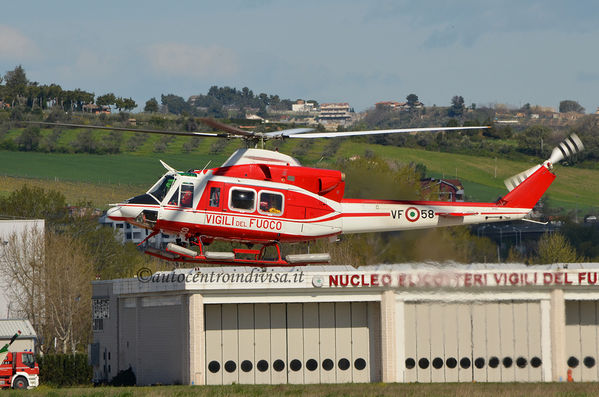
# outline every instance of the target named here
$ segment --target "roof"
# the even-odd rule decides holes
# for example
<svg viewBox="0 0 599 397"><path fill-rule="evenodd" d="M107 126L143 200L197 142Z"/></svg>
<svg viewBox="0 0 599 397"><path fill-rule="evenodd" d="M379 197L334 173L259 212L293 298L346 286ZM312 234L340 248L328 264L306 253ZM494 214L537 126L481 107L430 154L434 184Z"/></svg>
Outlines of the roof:
<svg viewBox="0 0 599 397"><path fill-rule="evenodd" d="M239 149L230 156L221 167L225 167L237 165L254 164L266 164L283 165L300 166L299 162L292 157L282 153L273 151L260 149L247 148L245 149Z"/></svg>
<svg viewBox="0 0 599 397"><path fill-rule="evenodd" d="M29 320L23 319L0 319L0 338L6 339L11 337L20 330L21 334L19 338L37 338L37 335L31 324Z"/></svg>

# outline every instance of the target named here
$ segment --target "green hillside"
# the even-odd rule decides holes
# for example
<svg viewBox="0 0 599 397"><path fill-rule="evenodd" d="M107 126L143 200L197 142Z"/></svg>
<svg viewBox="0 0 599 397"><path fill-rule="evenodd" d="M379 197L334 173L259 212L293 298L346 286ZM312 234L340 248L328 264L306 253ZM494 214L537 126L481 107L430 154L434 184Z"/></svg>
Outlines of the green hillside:
<svg viewBox="0 0 599 397"><path fill-rule="evenodd" d="M185 153L182 148L187 138L178 138L170 142L164 153L153 153L151 144L159 138L152 136L139 151L112 155L67 154L32 152L0 151L0 175L19 178L39 179L53 182L52 186L60 187L60 182L84 183L88 186L112 187L118 197L118 190L122 188L124 198L132 191L145 191L164 171L158 160L162 160L180 170L203 168L210 161L209 167L219 166L240 144L238 140L227 141L217 154L213 154L212 140L203 138L197 147ZM536 164L532 159L528 162L428 151L406 148L369 144L353 140L343 140L334 158L346 158L356 155L363 155L368 150L383 158L409 163L421 163L426 166L428 175L437 177L458 178L463 181L468 201L491 201L506 193L503 180ZM567 208L596 208L599 191L599 171L559 166L555 168L558 177L549 190L548 195L552 205ZM280 144L280 150L295 156L306 165L327 168L335 168L335 159L324 158L322 154L331 141L323 139L311 142L288 140ZM5 183L0 186L0 193L5 192L15 186L14 179L10 188ZM96 203L96 197L88 197L92 202Z"/></svg>

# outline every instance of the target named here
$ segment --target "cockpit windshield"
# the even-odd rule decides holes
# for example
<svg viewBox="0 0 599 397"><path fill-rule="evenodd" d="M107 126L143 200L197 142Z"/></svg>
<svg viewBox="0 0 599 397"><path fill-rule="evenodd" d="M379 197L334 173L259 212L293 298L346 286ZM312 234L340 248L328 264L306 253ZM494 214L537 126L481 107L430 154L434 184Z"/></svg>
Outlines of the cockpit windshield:
<svg viewBox="0 0 599 397"><path fill-rule="evenodd" d="M161 203L167 193L174 182L175 178L173 175L165 175L160 182L156 184L151 191L147 192L156 198Z"/></svg>

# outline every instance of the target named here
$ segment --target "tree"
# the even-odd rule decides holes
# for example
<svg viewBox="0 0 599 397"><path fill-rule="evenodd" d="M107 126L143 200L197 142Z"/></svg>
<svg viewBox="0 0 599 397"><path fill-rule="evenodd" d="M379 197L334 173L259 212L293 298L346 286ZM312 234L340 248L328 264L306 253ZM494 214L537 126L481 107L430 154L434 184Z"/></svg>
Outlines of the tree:
<svg viewBox="0 0 599 397"><path fill-rule="evenodd" d="M98 96L96 100L96 104L102 106L109 106L115 104L116 100L116 98L114 94L113 93L109 93L101 96Z"/></svg>
<svg viewBox="0 0 599 397"><path fill-rule="evenodd" d="M585 112L585 108L580 105L577 101L571 100L564 100L560 102L559 107L559 112L561 113L572 112L583 113Z"/></svg>
<svg viewBox="0 0 599 397"><path fill-rule="evenodd" d="M118 109L119 113L124 107L125 106L123 98L119 97L115 99L114 103L115 107Z"/></svg>
<svg viewBox="0 0 599 397"><path fill-rule="evenodd" d="M161 102L166 108L169 113L176 114L180 114L184 112L190 113L191 107L182 97L172 94L167 95L161 95Z"/></svg>
<svg viewBox="0 0 599 397"><path fill-rule="evenodd" d="M0 267L5 291L9 291L12 300L16 305L16 310L24 315L31 323L40 336L44 335L42 327L45 322L44 287L44 271L43 267L44 251L44 231L39 228L25 229L22 233L13 233L8 237L7 242L0 253Z"/></svg>
<svg viewBox="0 0 599 397"><path fill-rule="evenodd" d="M565 263L578 262L579 260L575 250L561 233L555 232L557 233L545 233L539 241L538 250L538 256L536 262L540 264L551 264L560 262Z"/></svg>
<svg viewBox="0 0 599 397"><path fill-rule="evenodd" d="M465 108L464 102L464 98L461 96L454 96L451 101L452 104L448 111L449 118L450 117L458 117L463 115Z"/></svg>
<svg viewBox="0 0 599 397"><path fill-rule="evenodd" d="M62 133L62 129L55 128L52 133L47 135L42 139L41 144L42 150L49 152L54 152L58 151L59 147L58 142Z"/></svg>
<svg viewBox="0 0 599 397"><path fill-rule="evenodd" d="M158 102L156 99L157 98L152 98L145 102L144 112L148 112L152 113L157 112L159 111L159 107Z"/></svg>
<svg viewBox="0 0 599 397"><path fill-rule="evenodd" d="M70 218L68 224L63 230L70 238L80 242L84 245L85 252L89 254L91 264L95 275L103 279L130 277L135 274L136 269L148 264L148 257L138 250L135 244L131 243L122 244L120 240L121 236L116 237L118 232L109 227L98 227L98 217L88 213L81 216L74 216ZM79 203L78 207L90 208L92 204L86 203Z"/></svg>
<svg viewBox="0 0 599 397"><path fill-rule="evenodd" d="M102 152L105 153L115 154L120 153L120 148L122 144L123 140L123 131L111 131L110 133L104 136L101 142L100 147Z"/></svg>
<svg viewBox="0 0 599 397"><path fill-rule="evenodd" d="M45 219L47 226L52 226L64 222L67 214L66 207L66 200L63 194L54 190L46 190L42 188L25 185L23 187L10 193L7 197L0 197L0 215L13 216L31 219Z"/></svg>
<svg viewBox="0 0 599 397"><path fill-rule="evenodd" d="M73 110L83 111L83 104L93 103L95 94L84 91L80 89L73 90L64 90L60 91L59 98L60 103L65 111L75 111Z"/></svg>
<svg viewBox="0 0 599 397"><path fill-rule="evenodd" d="M136 102L131 98L124 98L123 101L123 109L125 109L125 111L130 111L136 108L137 106Z"/></svg>
<svg viewBox="0 0 599 397"><path fill-rule="evenodd" d="M412 93L413 94L410 94L406 97L407 103L409 107L414 107L419 101L419 99L417 95Z"/></svg>
<svg viewBox="0 0 599 397"><path fill-rule="evenodd" d="M46 233L46 242L44 263L45 279L47 287L45 300L49 325L52 332L58 341L57 350L62 350L62 353L73 353L77 350L77 346L84 346L88 343L90 334L89 320L91 316L90 304L91 298L91 282L94 278L93 265L93 260L87 253L84 245L80 242L71 238L71 236L50 231Z"/></svg>
<svg viewBox="0 0 599 397"><path fill-rule="evenodd" d="M536 155L541 157L545 157L547 150L551 147L545 143L551 134L551 129L544 126L536 125L527 128L527 129L517 135L518 145L518 150L529 155Z"/></svg>
<svg viewBox="0 0 599 397"><path fill-rule="evenodd" d="M6 72L4 77L5 83L5 88L6 102L11 102L13 108L16 101L25 96L26 89L30 81L27 79L25 71L21 65L18 65L14 70Z"/></svg>
<svg viewBox="0 0 599 397"><path fill-rule="evenodd" d="M50 231L45 232L39 229L32 229L10 235L8 241L3 250L0 264L4 278L5 287L10 291L19 312L26 318L30 320L39 337L45 344L44 353L51 348L51 341L58 340L57 351L74 353L77 347L84 347L89 341L90 331L89 327L91 291L90 282L93 278L93 264L81 243L67 235Z"/></svg>
<svg viewBox="0 0 599 397"><path fill-rule="evenodd" d="M74 141L72 145L76 152L85 153L97 153L98 146L94 136L92 132L88 130L84 130L79 133Z"/></svg>
<svg viewBox="0 0 599 397"><path fill-rule="evenodd" d="M23 131L16 140L19 150L26 151L33 151L37 149L40 143L41 135L40 128L36 126L29 126L23 130Z"/></svg>

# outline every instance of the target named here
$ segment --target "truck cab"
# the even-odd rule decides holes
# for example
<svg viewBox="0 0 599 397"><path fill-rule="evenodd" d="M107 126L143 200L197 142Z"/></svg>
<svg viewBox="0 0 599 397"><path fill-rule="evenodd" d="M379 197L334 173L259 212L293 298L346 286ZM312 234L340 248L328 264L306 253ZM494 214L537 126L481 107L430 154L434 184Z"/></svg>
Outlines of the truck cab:
<svg viewBox="0 0 599 397"><path fill-rule="evenodd" d="M37 387L39 384L39 367L32 352L8 352L0 365L0 388L7 388L11 387L17 389L24 389Z"/></svg>

